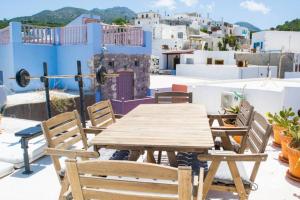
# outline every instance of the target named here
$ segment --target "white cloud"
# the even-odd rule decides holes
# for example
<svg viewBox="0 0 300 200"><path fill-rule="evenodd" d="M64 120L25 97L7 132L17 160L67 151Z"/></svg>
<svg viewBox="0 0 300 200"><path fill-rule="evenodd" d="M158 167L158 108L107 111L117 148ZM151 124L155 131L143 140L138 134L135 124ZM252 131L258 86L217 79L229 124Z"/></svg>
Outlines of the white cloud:
<svg viewBox="0 0 300 200"><path fill-rule="evenodd" d="M270 8L265 5L262 3L256 2L253 0L246 0L248 1L244 1L240 3L240 5L241 7L246 9L250 11L259 12L263 13L264 14L268 14L270 12Z"/></svg>
<svg viewBox="0 0 300 200"><path fill-rule="evenodd" d="M179 0L182 2L187 6L190 7L195 5L198 4L199 0Z"/></svg>
<svg viewBox="0 0 300 200"><path fill-rule="evenodd" d="M175 9L176 7L176 1L174 0L157 0L154 2L154 6L157 7L163 7L171 9Z"/></svg>

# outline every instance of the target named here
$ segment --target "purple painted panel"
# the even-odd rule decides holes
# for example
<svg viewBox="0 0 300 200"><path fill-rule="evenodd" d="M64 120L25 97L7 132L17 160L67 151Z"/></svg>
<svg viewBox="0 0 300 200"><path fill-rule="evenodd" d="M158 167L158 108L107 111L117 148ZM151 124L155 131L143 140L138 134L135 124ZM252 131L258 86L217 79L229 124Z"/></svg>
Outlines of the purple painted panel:
<svg viewBox="0 0 300 200"><path fill-rule="evenodd" d="M155 99L151 97L147 97L147 98L131 100L124 101L120 100L111 100L111 101L113 108L113 109L116 114L120 114L124 115L126 114L138 106L138 105L143 104L153 104L155 103Z"/></svg>
<svg viewBox="0 0 300 200"><path fill-rule="evenodd" d="M133 72L129 72L123 71L125 72L119 72L119 77L117 77L117 99L120 100L133 100L134 98L134 76Z"/></svg>

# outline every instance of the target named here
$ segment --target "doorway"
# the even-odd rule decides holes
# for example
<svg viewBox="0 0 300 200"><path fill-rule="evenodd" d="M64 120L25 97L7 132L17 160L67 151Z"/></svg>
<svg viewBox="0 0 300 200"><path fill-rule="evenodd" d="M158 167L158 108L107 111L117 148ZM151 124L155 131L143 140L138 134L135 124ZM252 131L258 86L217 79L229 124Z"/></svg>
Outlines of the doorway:
<svg viewBox="0 0 300 200"><path fill-rule="evenodd" d="M119 75L119 77L117 77L117 100L123 100L121 99L128 100L133 100L134 98L134 74L133 72L123 71L118 73Z"/></svg>

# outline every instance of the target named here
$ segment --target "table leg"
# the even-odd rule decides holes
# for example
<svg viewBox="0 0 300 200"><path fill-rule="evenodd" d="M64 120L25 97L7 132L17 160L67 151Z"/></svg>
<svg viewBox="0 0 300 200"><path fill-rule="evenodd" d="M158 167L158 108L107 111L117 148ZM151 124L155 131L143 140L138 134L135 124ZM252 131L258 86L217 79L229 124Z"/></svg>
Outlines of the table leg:
<svg viewBox="0 0 300 200"><path fill-rule="evenodd" d="M141 154L140 151L132 150L131 149L129 157L129 161L137 161L139 158Z"/></svg>
<svg viewBox="0 0 300 200"><path fill-rule="evenodd" d="M152 150L147 150L147 162L150 163L156 163L156 161L154 157L154 151Z"/></svg>
<svg viewBox="0 0 300 200"><path fill-rule="evenodd" d="M178 165L175 152L173 151L167 151L168 161L169 159L170 166L174 167L178 167Z"/></svg>
<svg viewBox="0 0 300 200"><path fill-rule="evenodd" d="M21 148L23 149L23 153L24 163L25 171L21 173L26 174L28 175L33 173L34 172L30 170L29 156L28 153L28 140L24 138L21 138Z"/></svg>

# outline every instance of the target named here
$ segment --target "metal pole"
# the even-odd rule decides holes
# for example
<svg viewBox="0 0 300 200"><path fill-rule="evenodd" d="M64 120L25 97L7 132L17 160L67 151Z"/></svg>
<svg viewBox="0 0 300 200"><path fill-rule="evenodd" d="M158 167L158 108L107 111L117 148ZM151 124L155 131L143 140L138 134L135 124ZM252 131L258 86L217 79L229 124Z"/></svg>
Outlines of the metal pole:
<svg viewBox="0 0 300 200"><path fill-rule="evenodd" d="M80 112L82 125L85 129L86 127L85 109L84 95L83 88L83 79L81 75L82 75L81 64L81 62L79 61L77 61L77 69L78 73L76 77L75 76L75 81L79 82L78 83L80 98Z"/></svg>
<svg viewBox="0 0 300 200"><path fill-rule="evenodd" d="M47 78L48 74L48 67L46 62L43 63L44 77L43 75L40 79L42 83L43 81L45 89L46 102L46 106L48 119L50 119L52 117L51 110L50 91L49 93L49 79Z"/></svg>

